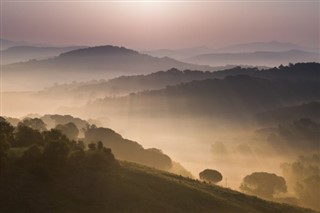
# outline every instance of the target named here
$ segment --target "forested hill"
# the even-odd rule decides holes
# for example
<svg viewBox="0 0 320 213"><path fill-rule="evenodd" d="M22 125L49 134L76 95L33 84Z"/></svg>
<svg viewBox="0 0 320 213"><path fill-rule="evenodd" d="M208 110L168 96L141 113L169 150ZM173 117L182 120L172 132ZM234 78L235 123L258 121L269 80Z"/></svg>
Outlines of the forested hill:
<svg viewBox="0 0 320 213"><path fill-rule="evenodd" d="M308 80L320 82L320 63L298 63L293 65L276 67L268 69L260 70L257 68L245 68L237 67L214 72L194 70L181 70L174 68L164 71L159 71L154 73L143 75L132 75L122 76L108 80L81 82L75 82L68 84L63 84L52 86L41 92L42 94L46 95L61 94L61 96L79 94L99 94L103 96L123 95L143 90L151 90L164 88L169 85L174 85L182 83L190 82L194 80L199 80L212 79L216 78L221 79L230 76L244 75L271 80L282 79L293 81L304 81Z"/></svg>

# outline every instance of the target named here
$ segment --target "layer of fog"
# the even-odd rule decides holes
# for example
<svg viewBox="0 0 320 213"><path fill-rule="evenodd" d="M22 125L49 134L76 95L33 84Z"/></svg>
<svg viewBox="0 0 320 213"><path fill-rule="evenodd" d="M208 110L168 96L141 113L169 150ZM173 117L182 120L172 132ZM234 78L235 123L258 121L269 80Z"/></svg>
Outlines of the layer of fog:
<svg viewBox="0 0 320 213"><path fill-rule="evenodd" d="M57 99L44 96L40 96L36 93L24 92L8 92L3 94L3 109L4 115L11 117L21 117L31 113L40 115L57 113L62 114L69 114L87 119L91 118L98 119L106 127L113 129L125 138L137 141L146 148L156 147L162 150L189 170L196 178L199 172L206 168L211 168L219 170L225 178L221 184L237 189L244 176L256 171L262 171L273 172L281 175L281 171L280 164L284 162L292 162L299 154L307 154L309 153L295 148L285 147L289 150L279 150L279 147L274 147L268 139L255 131L264 127L255 122L244 124L237 122L231 123L224 120L199 117L191 115L180 117L176 117L171 114L166 114L150 116L132 116L129 110L127 113L117 114L112 111L108 113L97 111L93 113L81 110L77 112L77 107L81 107L88 102L88 97L81 97ZM74 107L67 110L58 109L62 106L67 106Z"/></svg>

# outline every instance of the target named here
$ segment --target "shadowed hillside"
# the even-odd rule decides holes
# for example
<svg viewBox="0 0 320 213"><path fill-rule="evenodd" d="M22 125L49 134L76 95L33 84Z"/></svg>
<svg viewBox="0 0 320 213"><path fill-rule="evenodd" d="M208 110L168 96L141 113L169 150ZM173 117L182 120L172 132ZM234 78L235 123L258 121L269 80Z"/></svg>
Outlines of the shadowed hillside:
<svg viewBox="0 0 320 213"><path fill-rule="evenodd" d="M306 103L301 105L291 106L281 108L272 110L257 114L256 116L259 121L263 124L282 123L301 118L308 118L312 119L316 121L320 121L320 103L318 102L309 102L311 103Z"/></svg>
<svg viewBox="0 0 320 213"><path fill-rule="evenodd" d="M71 174L69 173L62 177L57 177L50 181L37 182L32 180L20 183L16 188L9 188L16 180L12 180L8 181L6 187L1 180L1 199L5 204L0 207L3 211L20 212L18 211L31 212L37 211L42 212L153 212L178 212L189 213L193 212L248 213L272 213L276 212L295 213L312 213L314 211L291 206L284 204L274 203L262 200L258 198L245 195L238 192L212 185L155 170L131 163L121 162L121 168L114 171L104 172L93 171L91 172L82 171ZM19 198L15 196L16 192L20 194Z"/></svg>
<svg viewBox="0 0 320 213"><path fill-rule="evenodd" d="M41 94L48 95L57 93L62 95L71 94L77 95L84 94L92 94L108 96L116 96L123 95L144 90L151 90L164 88L169 85L174 85L195 80L201 80L219 78L224 78L228 76L244 75L261 78L270 79L285 79L295 81L307 80L320 81L320 64L316 63L298 63L293 65L276 67L273 68L260 70L256 68L246 68L238 67L217 71L210 72L208 71L186 70L182 71L175 68L165 71L159 71L154 73L142 75L123 76L107 80L80 82L74 82L70 84L62 84L49 87L39 93Z"/></svg>
<svg viewBox="0 0 320 213"><path fill-rule="evenodd" d="M133 116L144 115L160 116L167 115L182 116L211 117L217 119L221 118L228 119L242 120L253 119L255 114L268 110L320 99L320 87L318 82L314 81L298 81L296 82L284 80L270 80L262 79L246 76L231 76L224 79L210 79L185 83L173 86L169 86L165 89L148 91L132 94L128 96L117 98L108 98L97 100L83 108L86 115L93 116L95 112L110 114L112 113L119 114L128 113Z"/></svg>

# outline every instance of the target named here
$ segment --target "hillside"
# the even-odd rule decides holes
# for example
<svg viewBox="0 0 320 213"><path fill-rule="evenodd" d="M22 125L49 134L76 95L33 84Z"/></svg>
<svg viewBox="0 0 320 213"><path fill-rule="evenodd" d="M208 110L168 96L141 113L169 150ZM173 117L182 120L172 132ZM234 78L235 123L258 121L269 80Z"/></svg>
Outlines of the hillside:
<svg viewBox="0 0 320 213"><path fill-rule="evenodd" d="M320 103L318 102L309 102L311 103L306 103L304 104L285 107L267 111L262 113L257 114L256 117L261 123L266 124L285 123L296 119L303 118L307 118L312 119L316 121L320 121Z"/></svg>
<svg viewBox="0 0 320 213"><path fill-rule="evenodd" d="M196 80L201 80L218 78L220 79L229 76L245 75L255 77L269 79L285 79L295 81L307 80L320 81L320 64L316 63L298 63L293 65L260 70L256 68L247 68L237 67L218 71L208 72L210 71L188 70L179 70L175 68L165 71L159 71L154 73L142 75L136 75L122 76L108 80L95 81L77 82L66 84L55 85L39 92L43 95L47 95L60 94L61 96L68 95L83 95L87 94L91 96L94 94L99 97L108 96L116 96L123 95L144 90L164 89L166 86L189 82Z"/></svg>
<svg viewBox="0 0 320 213"><path fill-rule="evenodd" d="M297 213L311 213L315 211L297 207L265 201L258 198L245 195L238 192L175 175L134 164L125 162L121 162L121 168L111 171L90 171L92 172L79 171L56 177L48 181L26 180L18 185L12 187L17 178L5 181L1 179L1 189L0 198L2 202L0 210L4 212L105 212L185 212L209 212L232 213L236 212L251 213L272 213L276 212Z"/></svg>
<svg viewBox="0 0 320 213"><path fill-rule="evenodd" d="M173 86L169 86L164 89L147 91L141 92L118 98L110 98L100 99L89 103L86 107L82 108L84 114L97 117L96 112L98 112L102 115L123 115L127 113L131 116L152 115L154 118L158 115L186 116L212 118L217 121L222 118L228 120L244 120L253 119L255 114L268 110L291 105L298 104L309 101L315 101L320 99L320 90L319 83L315 81L303 81L293 82L286 80L270 80L262 79L246 76L230 76L223 79L209 79L189 82ZM67 113L76 113L75 109L70 109Z"/></svg>

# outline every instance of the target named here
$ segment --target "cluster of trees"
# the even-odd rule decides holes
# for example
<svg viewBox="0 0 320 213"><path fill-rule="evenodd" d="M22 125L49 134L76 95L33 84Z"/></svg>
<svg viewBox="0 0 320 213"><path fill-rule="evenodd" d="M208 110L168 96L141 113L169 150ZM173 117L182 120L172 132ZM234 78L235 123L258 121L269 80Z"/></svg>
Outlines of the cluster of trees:
<svg viewBox="0 0 320 213"><path fill-rule="evenodd" d="M287 191L287 187L285 179L282 177L272 173L262 172L255 172L251 174L246 176L245 176L240 186L240 190L244 192L245 193L261 197L265 199L272 200L276 199L282 193L286 193Z"/></svg>
<svg viewBox="0 0 320 213"><path fill-rule="evenodd" d="M31 119L26 119L21 122L15 127L2 118L0 118L0 176L19 174L20 177L22 172L26 175L42 178L46 178L58 173L78 169L95 169L108 171L118 166L118 164L110 149L103 146L102 142L94 143L90 143L86 150L84 142L70 139L58 129L47 130L43 121L37 118ZM74 126L70 124L57 126L65 131L74 130Z"/></svg>
<svg viewBox="0 0 320 213"><path fill-rule="evenodd" d="M19 147L28 147L32 145L45 146L46 143L44 135L52 131L59 131L69 142L67 143L77 143L80 139L82 144L87 144L96 143L100 141L102 145L110 149L117 159L124 160L141 164L151 167L190 177L192 176L185 168L170 159L171 158L160 150L155 148L144 149L139 143L123 138L122 136L111 129L97 126L79 118L73 117L69 115L46 115L39 118L27 118L22 121L10 118L6 118L8 122L12 123L13 132L11 135L13 139L9 143L12 148ZM17 127L13 127L14 124Z"/></svg>
<svg viewBox="0 0 320 213"><path fill-rule="evenodd" d="M124 138L119 134L115 132L111 129L107 128L91 126L86 130L84 140L85 142L89 143L92 141L101 141L106 146L112 149L113 152L118 159L125 160L141 164L159 169L168 171L172 168L173 164L171 158L165 154L160 150L155 148L145 149L138 143Z"/></svg>
<svg viewBox="0 0 320 213"><path fill-rule="evenodd" d="M320 206L319 202L320 192L319 188L320 182L320 153L316 153L309 156L300 156L297 161L290 163L285 163L281 165L283 177L271 173L263 172L255 172L249 175L245 176L240 186L240 190L244 193L261 197L265 199L289 203L292 204L299 205L317 210L320 210ZM290 190L294 192L293 197L288 197L286 193Z"/></svg>
<svg viewBox="0 0 320 213"><path fill-rule="evenodd" d="M310 156L301 156L296 162L283 164L281 167L283 171L284 177L272 173L262 172L254 172L244 177L239 188L243 193L260 197L264 199L269 200L303 206L317 210L320 210L320 206L319 202L320 192L319 188L320 182L320 154L317 153ZM206 169L199 173L199 178L202 180L211 184L217 184L222 180L223 176L219 171L211 169ZM289 188L295 192L294 196L288 196Z"/></svg>
<svg viewBox="0 0 320 213"><path fill-rule="evenodd" d="M284 178L275 174L264 172L255 172L251 174L246 176L245 176L240 186L240 190L244 193L261 197L265 199L272 200L277 200L282 194L287 192L287 187L286 182ZM202 180L211 184L216 184L223 180L223 176L219 171L211 169L205 169L199 173L199 178Z"/></svg>

